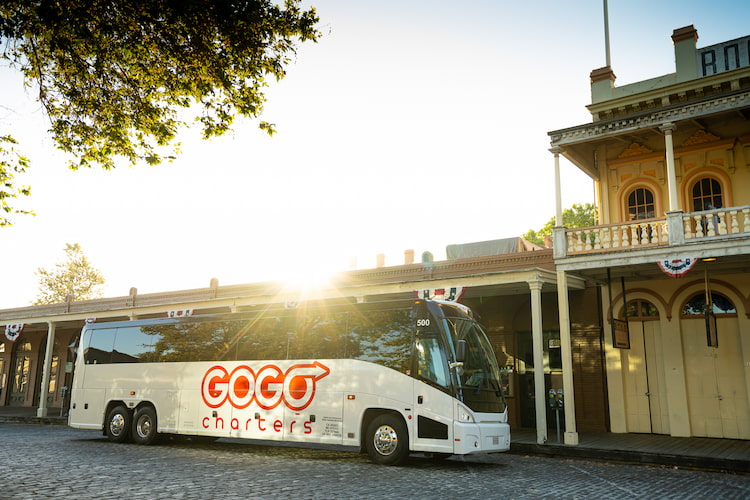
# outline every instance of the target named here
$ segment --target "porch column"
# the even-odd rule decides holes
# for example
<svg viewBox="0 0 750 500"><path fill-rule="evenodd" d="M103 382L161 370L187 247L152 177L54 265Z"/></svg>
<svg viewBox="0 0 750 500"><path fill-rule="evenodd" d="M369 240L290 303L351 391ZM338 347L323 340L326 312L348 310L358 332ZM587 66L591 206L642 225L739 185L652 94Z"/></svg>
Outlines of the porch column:
<svg viewBox="0 0 750 500"><path fill-rule="evenodd" d="M669 200L669 211L675 211L679 210L679 203L675 167L675 163L672 132L676 129L675 123L666 123L659 128L665 135L665 147L667 170L667 176Z"/></svg>
<svg viewBox="0 0 750 500"><path fill-rule="evenodd" d="M562 148L558 146L554 146L548 150L554 154L555 182L555 201L556 205L555 218L555 227L563 227L561 189L561 182L560 163L559 154L563 152Z"/></svg>
<svg viewBox="0 0 750 500"><path fill-rule="evenodd" d="M55 331L55 323L49 321L45 354L39 400L39 405L37 411L37 417L46 417L48 414L47 399L51 370L52 359L54 351Z"/></svg>
<svg viewBox="0 0 750 500"><path fill-rule="evenodd" d="M567 276L564 270L557 268L557 275L558 303L561 348L564 401L565 430L564 437L564 443L568 445L579 445L578 434L576 429L573 378L572 348L570 326L568 291Z"/></svg>
<svg viewBox="0 0 750 500"><path fill-rule="evenodd" d="M532 331L533 350L535 407L537 436L537 444L545 444L547 440L546 399L544 372L542 319L541 299L542 281L538 280L528 281L531 292L531 309Z"/></svg>

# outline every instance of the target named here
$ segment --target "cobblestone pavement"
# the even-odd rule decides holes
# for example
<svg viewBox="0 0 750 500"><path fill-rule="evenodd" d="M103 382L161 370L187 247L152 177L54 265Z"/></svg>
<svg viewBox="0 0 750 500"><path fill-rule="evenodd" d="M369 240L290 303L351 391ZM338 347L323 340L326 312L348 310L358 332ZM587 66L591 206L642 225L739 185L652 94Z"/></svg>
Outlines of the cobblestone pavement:
<svg viewBox="0 0 750 500"><path fill-rule="evenodd" d="M576 499L702 499L706 498L743 499L750 497L750 476L669 468L499 454L480 457L455 457L438 462L415 454L401 468L373 465L365 455L337 450L258 445L234 440L221 440L208 444L166 439L154 447L109 443L99 432L73 429L66 427L0 423L0 499L70 498L187 499L280 498L311 499L349 498L471 499L478 498L529 499L533 498Z"/></svg>

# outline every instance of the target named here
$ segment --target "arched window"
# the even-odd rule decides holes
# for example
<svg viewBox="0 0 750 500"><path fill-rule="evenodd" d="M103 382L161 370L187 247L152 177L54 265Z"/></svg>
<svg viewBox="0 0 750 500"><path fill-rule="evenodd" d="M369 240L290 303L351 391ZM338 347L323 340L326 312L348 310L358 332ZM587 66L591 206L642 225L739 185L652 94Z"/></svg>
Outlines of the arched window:
<svg viewBox="0 0 750 500"><path fill-rule="evenodd" d="M651 321L659 319L659 313L657 308L653 304L646 300L641 299L637 299L628 302L627 309L627 317L630 319L642 321Z"/></svg>
<svg viewBox="0 0 750 500"><path fill-rule="evenodd" d="M628 212L629 220L649 219L655 217L654 195L650 189L640 187L633 190L628 197L628 204L627 208Z"/></svg>
<svg viewBox="0 0 750 500"><path fill-rule="evenodd" d="M693 185L692 192L692 198L694 211L700 211L716 209L723 207L723 201L721 187L720 183L716 180L711 178L702 178Z"/></svg>
<svg viewBox="0 0 750 500"><path fill-rule="evenodd" d="M704 292L700 292L689 299L683 307L681 312L683 316L704 316L706 309L706 298ZM716 292L711 292L712 311L716 316L725 315L736 315L737 311L732 302L725 296Z"/></svg>

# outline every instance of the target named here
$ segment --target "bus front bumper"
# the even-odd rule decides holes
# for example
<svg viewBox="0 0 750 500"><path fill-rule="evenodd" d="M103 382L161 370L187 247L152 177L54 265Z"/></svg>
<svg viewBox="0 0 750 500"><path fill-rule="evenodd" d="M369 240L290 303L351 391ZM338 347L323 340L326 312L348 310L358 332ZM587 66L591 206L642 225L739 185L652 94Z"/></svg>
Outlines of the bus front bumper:
<svg viewBox="0 0 750 500"><path fill-rule="evenodd" d="M510 450L510 427L508 423L492 422L468 423L454 422L454 454L486 453L503 452Z"/></svg>

